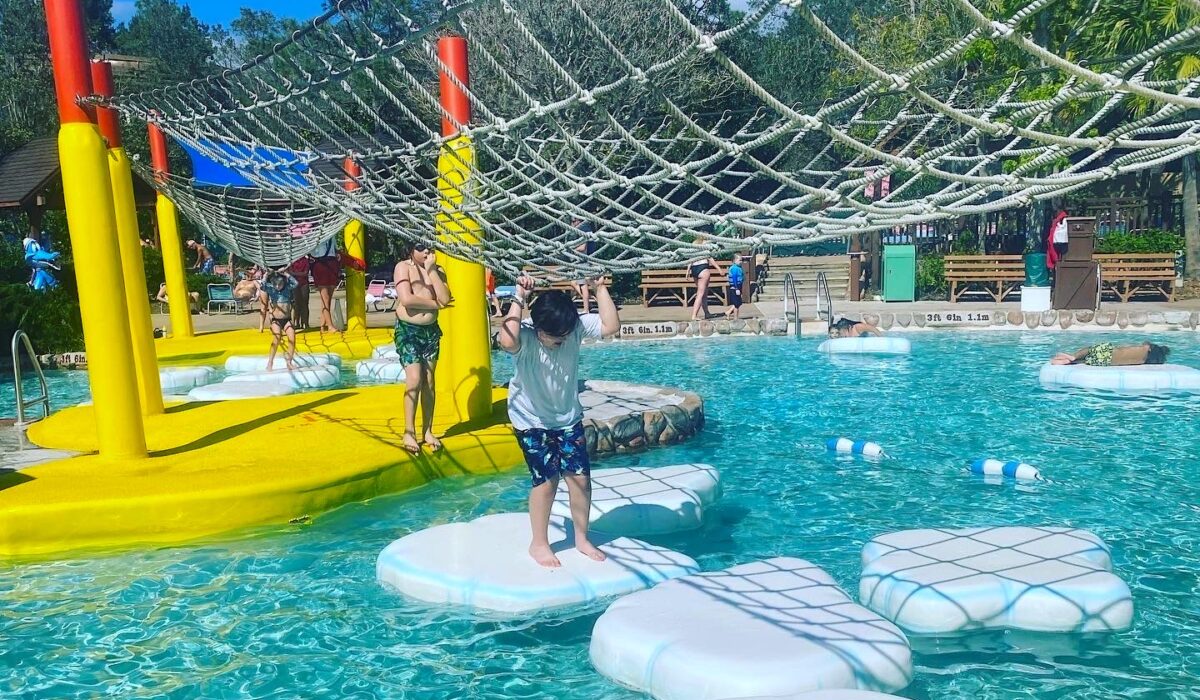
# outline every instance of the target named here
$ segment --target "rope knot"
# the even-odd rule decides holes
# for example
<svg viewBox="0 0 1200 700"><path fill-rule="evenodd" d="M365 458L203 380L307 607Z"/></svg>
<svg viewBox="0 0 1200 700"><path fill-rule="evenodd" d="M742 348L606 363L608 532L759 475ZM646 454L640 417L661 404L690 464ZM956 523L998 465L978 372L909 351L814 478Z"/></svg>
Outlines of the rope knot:
<svg viewBox="0 0 1200 700"><path fill-rule="evenodd" d="M700 39L698 43L699 49L704 53L714 53L717 49L717 45L712 35L705 34Z"/></svg>
<svg viewBox="0 0 1200 700"><path fill-rule="evenodd" d="M1007 38L1013 35L1015 29L1004 22L994 21L991 24L992 31L991 36L994 38Z"/></svg>
<svg viewBox="0 0 1200 700"><path fill-rule="evenodd" d="M585 90L580 93L579 99L582 103L590 106L596 104L596 98L591 90Z"/></svg>

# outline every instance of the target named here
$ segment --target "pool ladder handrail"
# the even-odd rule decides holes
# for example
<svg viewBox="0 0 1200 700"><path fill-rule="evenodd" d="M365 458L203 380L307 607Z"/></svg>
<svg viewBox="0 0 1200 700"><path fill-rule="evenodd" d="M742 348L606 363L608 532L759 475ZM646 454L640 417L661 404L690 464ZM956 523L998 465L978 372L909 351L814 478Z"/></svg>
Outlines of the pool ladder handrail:
<svg viewBox="0 0 1200 700"><path fill-rule="evenodd" d="M12 338L11 351L14 376L14 387L16 403L16 421L14 425L18 428L22 428L33 422L25 420L27 409L40 405L42 409L42 420L49 416L50 410L48 387L45 377L28 336L24 331L17 330ZM22 346L31 363L41 389L41 395L26 399L23 394L22 374L20 350Z"/></svg>
<svg viewBox="0 0 1200 700"><path fill-rule="evenodd" d="M828 323L832 323L833 313L832 300L826 273L823 271L818 271L816 279L816 290L818 306L818 318Z"/></svg>
<svg viewBox="0 0 1200 700"><path fill-rule="evenodd" d="M799 297L794 277L791 272L786 272L783 279L784 297L784 316L786 321L795 321L795 335L798 339L801 335L801 321L799 313ZM789 312L789 302L791 307Z"/></svg>

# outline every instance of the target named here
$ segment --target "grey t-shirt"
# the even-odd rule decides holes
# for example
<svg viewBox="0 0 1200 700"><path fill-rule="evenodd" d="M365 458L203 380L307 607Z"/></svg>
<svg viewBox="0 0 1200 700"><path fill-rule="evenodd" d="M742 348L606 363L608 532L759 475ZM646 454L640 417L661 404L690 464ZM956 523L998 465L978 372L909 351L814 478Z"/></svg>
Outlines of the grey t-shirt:
<svg viewBox="0 0 1200 700"><path fill-rule="evenodd" d="M508 410L511 423L516 430L543 429L560 429L572 426L583 419L583 409L578 397L578 367L579 349L583 338L600 338L602 325L598 314L587 314L580 317L575 329L558 348L548 348L539 341L532 326L523 324L519 332L520 347L514 356L514 375L509 385Z"/></svg>

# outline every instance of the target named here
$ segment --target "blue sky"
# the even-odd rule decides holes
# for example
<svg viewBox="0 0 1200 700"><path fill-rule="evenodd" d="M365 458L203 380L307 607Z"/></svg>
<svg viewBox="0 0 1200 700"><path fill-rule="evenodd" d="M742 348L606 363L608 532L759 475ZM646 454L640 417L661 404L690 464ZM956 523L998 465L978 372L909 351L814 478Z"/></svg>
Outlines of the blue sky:
<svg viewBox="0 0 1200 700"><path fill-rule="evenodd" d="M324 8L323 0L184 0L183 4L190 6L193 15L206 24L219 24L228 25L231 20L237 17L242 7L247 7L258 10L268 10L280 16L298 19L307 19L321 14ZM135 4L134 0L114 0L112 12L116 22L127 22L134 14Z"/></svg>

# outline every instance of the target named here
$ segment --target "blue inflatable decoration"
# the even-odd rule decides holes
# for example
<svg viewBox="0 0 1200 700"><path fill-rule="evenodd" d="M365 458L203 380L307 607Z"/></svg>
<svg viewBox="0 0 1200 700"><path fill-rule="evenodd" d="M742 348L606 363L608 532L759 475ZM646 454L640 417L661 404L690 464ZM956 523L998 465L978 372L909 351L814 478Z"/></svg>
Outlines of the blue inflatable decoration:
<svg viewBox="0 0 1200 700"><path fill-rule="evenodd" d="M57 280L49 270L59 270L58 263L60 253L43 248L39 241L31 237L26 237L23 241L24 260L31 270L31 276L27 284L35 290L42 291L57 286Z"/></svg>

